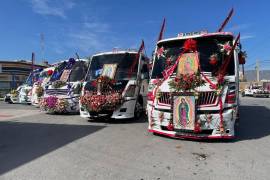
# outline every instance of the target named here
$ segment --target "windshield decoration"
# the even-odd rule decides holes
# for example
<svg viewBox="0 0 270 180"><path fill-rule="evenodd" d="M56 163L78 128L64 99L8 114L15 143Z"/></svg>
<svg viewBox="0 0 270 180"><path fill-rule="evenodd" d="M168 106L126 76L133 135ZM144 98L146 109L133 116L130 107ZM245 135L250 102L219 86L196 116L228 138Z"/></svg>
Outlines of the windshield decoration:
<svg viewBox="0 0 270 180"><path fill-rule="evenodd" d="M220 48L220 52L224 54L229 55L231 50L232 50L232 48L229 41L223 44L218 44L219 48Z"/></svg>
<svg viewBox="0 0 270 180"><path fill-rule="evenodd" d="M114 79L115 77L116 72L117 68L118 65L116 64L104 64L102 70L101 76L105 76L111 78L109 79Z"/></svg>
<svg viewBox="0 0 270 180"><path fill-rule="evenodd" d="M204 82L201 78L199 70L199 66L198 53L196 52L192 53L188 53L184 54L180 57L179 56L177 71L175 79L171 80L169 83L170 89L172 89L176 91L177 92L184 92L193 90L198 87L203 85L205 83Z"/></svg>
<svg viewBox="0 0 270 180"><path fill-rule="evenodd" d="M56 66L53 74L51 78L52 81L59 80L62 74L62 73L66 67L67 66L67 62L65 61L63 62L57 66Z"/></svg>
<svg viewBox="0 0 270 180"><path fill-rule="evenodd" d="M164 52L165 54L164 47L161 47L158 49L156 54L158 59L160 59L160 57L165 57Z"/></svg>
<svg viewBox="0 0 270 180"><path fill-rule="evenodd" d="M54 71L50 69L50 70L47 71L48 76L51 76L52 75Z"/></svg>
<svg viewBox="0 0 270 180"><path fill-rule="evenodd" d="M67 82L70 74L71 72L71 70L69 69L65 69L62 74L60 78L60 82L61 81Z"/></svg>
<svg viewBox="0 0 270 180"><path fill-rule="evenodd" d="M187 54L182 54L184 55L180 57L177 69L177 76L178 76L186 74L197 74L198 70L199 63L198 60L198 53L185 53Z"/></svg>
<svg viewBox="0 0 270 180"><path fill-rule="evenodd" d="M215 53L211 55L209 59L209 64L213 66L216 66L218 63L218 55Z"/></svg>
<svg viewBox="0 0 270 180"><path fill-rule="evenodd" d="M95 76L97 76L101 75L103 69L99 69L95 71Z"/></svg>
<svg viewBox="0 0 270 180"><path fill-rule="evenodd" d="M195 40L191 39L187 39L184 44L184 48L183 46L185 52L190 51L197 51L197 42Z"/></svg>

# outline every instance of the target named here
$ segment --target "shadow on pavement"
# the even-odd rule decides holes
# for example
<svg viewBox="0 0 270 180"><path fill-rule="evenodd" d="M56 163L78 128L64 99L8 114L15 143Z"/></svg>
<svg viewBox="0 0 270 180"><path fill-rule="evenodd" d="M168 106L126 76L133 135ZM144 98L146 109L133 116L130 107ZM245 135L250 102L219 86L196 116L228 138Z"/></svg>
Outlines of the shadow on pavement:
<svg viewBox="0 0 270 180"><path fill-rule="evenodd" d="M255 139L261 138L270 135L270 109L269 109L264 106L260 106L256 105L257 106L240 106L240 122L239 127L236 128L236 135L237 137L236 141L240 141L244 140Z"/></svg>
<svg viewBox="0 0 270 180"><path fill-rule="evenodd" d="M89 119L88 122L103 123L118 124L126 124L141 123L145 123L149 120L147 120L147 117L148 116L144 115L138 119L131 118L129 119L114 119L107 117L100 117L92 119Z"/></svg>
<svg viewBox="0 0 270 180"><path fill-rule="evenodd" d="M25 123L11 122L5 121L7 122L0 122L0 174L5 173L17 167L22 165L59 148L78 139L79 139L104 128L105 126L79 125L48 124L29 123Z"/></svg>

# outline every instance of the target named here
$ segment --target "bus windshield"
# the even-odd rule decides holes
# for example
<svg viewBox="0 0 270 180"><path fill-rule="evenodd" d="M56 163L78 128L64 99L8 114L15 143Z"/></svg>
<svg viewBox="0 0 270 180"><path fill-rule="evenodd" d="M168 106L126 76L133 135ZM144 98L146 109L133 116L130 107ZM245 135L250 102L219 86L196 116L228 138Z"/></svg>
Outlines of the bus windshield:
<svg viewBox="0 0 270 180"><path fill-rule="evenodd" d="M117 64L117 69L115 75L115 79L117 80L121 80L136 79L138 64L136 64L133 68L133 72L129 73L137 57L135 53L117 53L113 54L107 54L95 56L93 56L89 70L87 77L87 80L93 80L100 76L104 64Z"/></svg>
<svg viewBox="0 0 270 180"><path fill-rule="evenodd" d="M69 79L70 82L74 82L83 80L87 72L87 62L85 61L76 61L74 65L72 66L72 70L70 74Z"/></svg>
<svg viewBox="0 0 270 180"><path fill-rule="evenodd" d="M216 70L222 65L224 57L220 50L219 44L224 44L228 42L232 46L233 37L231 36L210 36L206 37L202 37L194 38L195 41L196 39L197 45L197 50L199 55L200 67L202 72L212 72L212 73ZM185 39L180 39L182 40L174 40L170 41L162 42L158 44L158 48L164 47L164 56L159 56L159 57L156 55L153 67L152 73L152 77L153 79L158 78L163 78L162 73L165 69L167 65L165 61L169 58L171 58L171 62L174 63L183 50L183 45L185 41ZM228 75L233 75L235 74L234 63L234 58L233 56L228 67L227 72ZM218 58L218 62L216 66L211 65L209 62L210 56L214 54L216 54Z"/></svg>

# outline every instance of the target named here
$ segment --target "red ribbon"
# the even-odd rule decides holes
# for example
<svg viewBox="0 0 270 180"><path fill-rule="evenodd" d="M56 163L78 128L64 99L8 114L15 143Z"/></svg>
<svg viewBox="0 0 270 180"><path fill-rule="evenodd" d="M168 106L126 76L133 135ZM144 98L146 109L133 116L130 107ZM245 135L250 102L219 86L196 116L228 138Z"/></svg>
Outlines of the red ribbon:
<svg viewBox="0 0 270 180"><path fill-rule="evenodd" d="M220 117L220 128L223 127L223 108L222 99L220 95L219 97L219 103L220 109L219 113Z"/></svg>

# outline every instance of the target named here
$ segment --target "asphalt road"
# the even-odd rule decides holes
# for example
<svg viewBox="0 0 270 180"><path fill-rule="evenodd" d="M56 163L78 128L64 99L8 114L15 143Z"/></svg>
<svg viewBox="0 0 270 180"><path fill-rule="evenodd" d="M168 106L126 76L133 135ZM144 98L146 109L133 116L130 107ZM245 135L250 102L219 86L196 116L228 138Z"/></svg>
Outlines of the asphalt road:
<svg viewBox="0 0 270 180"><path fill-rule="evenodd" d="M75 115L47 115L35 108L27 105L11 105L0 102L0 179L36 180L43 179L71 180L78 179L120 179L151 180L166 179L223 180L234 179L257 180L269 180L270 172L270 99L260 98L255 99L246 97L241 99L241 119L236 140L223 142L177 140L160 136L156 136L147 132L147 126L146 117L136 121L90 122Z"/></svg>

